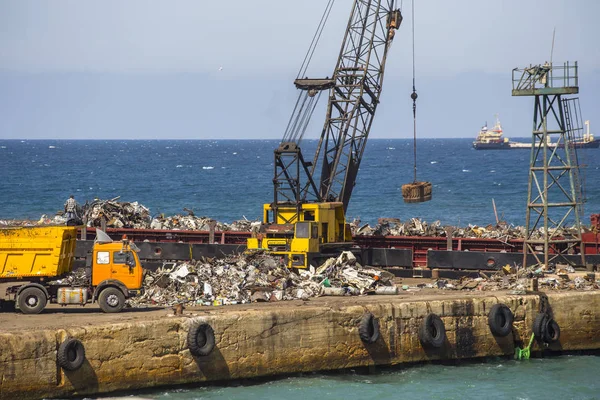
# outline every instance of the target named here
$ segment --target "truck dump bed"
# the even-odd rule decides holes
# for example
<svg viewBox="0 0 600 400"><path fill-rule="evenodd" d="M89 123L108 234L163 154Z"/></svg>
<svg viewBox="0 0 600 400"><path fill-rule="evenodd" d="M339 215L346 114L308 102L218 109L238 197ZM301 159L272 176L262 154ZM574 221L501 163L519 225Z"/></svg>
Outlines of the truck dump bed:
<svg viewBox="0 0 600 400"><path fill-rule="evenodd" d="M45 226L41 227L0 227L0 281L20 279L29 280L37 278L56 277L71 271L76 243L77 228L64 226Z"/></svg>

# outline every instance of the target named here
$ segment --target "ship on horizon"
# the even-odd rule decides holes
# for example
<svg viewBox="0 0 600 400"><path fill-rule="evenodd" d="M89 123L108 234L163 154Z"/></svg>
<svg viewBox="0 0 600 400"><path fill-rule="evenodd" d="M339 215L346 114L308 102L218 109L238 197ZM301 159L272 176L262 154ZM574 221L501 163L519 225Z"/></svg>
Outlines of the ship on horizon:
<svg viewBox="0 0 600 400"><path fill-rule="evenodd" d="M496 116L496 122L492 129L488 129L487 122L480 130L478 135L472 145L475 150L499 150L522 149L531 149L533 143L513 142L503 136L503 130L497 114ZM581 137L573 140L569 143L575 148L600 148L600 139L595 139L593 134L590 131L590 122L586 119L585 124L587 129L585 134ZM553 147L564 148L566 143L551 143L548 136L548 147Z"/></svg>
<svg viewBox="0 0 600 400"><path fill-rule="evenodd" d="M503 130L497 114L496 116L496 122L492 129L488 129L487 122L485 124L480 130L478 135L473 143L473 148L477 150L506 150L511 149L511 141L507 138L503 138Z"/></svg>

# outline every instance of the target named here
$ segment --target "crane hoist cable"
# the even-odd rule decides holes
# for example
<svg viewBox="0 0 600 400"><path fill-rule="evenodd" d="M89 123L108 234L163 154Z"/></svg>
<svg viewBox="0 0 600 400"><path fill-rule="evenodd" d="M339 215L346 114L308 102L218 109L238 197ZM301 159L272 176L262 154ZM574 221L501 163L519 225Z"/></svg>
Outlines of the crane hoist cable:
<svg viewBox="0 0 600 400"><path fill-rule="evenodd" d="M309 91L301 91L289 120L283 137L282 142L292 142L299 144L303 137L320 98L322 91L315 92ZM335 0L328 0L326 7L308 49L298 73L296 79L300 79L305 75L307 71L328 19Z"/></svg>
<svg viewBox="0 0 600 400"><path fill-rule="evenodd" d="M412 73L413 91L411 95L411 99L413 100L413 143L414 163L413 167L414 171L414 182L417 183L417 153L416 146L417 148L416 133L416 101L418 97L416 90L415 55L415 40L414 17L414 0L412 0L412 6L411 10L412 14L412 19L411 23L412 31Z"/></svg>
<svg viewBox="0 0 600 400"><path fill-rule="evenodd" d="M330 14L332 8L336 0L329 0L327 4L318 26L301 66L297 76L297 80L298 79L305 75L308 68L312 59L315 50L321 37L323 30L326 24Z"/></svg>
<svg viewBox="0 0 600 400"><path fill-rule="evenodd" d="M413 101L413 151L414 161L413 165L414 179L412 183L402 185L402 194L405 202L410 203L423 202L431 200L431 190L432 186L430 182L421 182L417 180L417 139L416 116L416 101L418 97L416 90L416 79L415 56L415 33L414 0L412 0L411 15L412 21L412 72L413 90L410 97Z"/></svg>

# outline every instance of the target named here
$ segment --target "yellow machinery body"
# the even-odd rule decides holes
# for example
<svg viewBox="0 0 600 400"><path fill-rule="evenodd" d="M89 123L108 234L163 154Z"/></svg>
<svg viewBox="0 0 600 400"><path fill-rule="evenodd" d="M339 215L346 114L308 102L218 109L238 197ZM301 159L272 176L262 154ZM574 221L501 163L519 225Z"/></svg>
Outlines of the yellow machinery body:
<svg viewBox="0 0 600 400"><path fill-rule="evenodd" d="M76 243L77 227L51 226L44 227L9 227L0 229L0 279L22 279L60 276L71 271Z"/></svg>
<svg viewBox="0 0 600 400"><path fill-rule="evenodd" d="M343 204L339 202L325 202L321 203L302 203L299 211L295 205L279 205L275 208L270 204L264 204L263 209L263 224L259 233L248 239L247 246L249 250L266 250L273 254L280 255L288 268L308 268L311 258L319 256L324 250L349 246L352 241L352 237L349 225L346 224Z"/></svg>
<svg viewBox="0 0 600 400"><path fill-rule="evenodd" d="M77 233L77 227L61 226L44 226L42 227L9 227L0 229L0 280L50 280L64 275L71 272L73 263ZM118 241L106 243L95 243L93 249L91 286L95 287L105 280L112 279L120 281L128 289L136 290L141 288L143 271L137 253L131 249L128 241ZM126 262L128 255L132 261Z"/></svg>
<svg viewBox="0 0 600 400"><path fill-rule="evenodd" d="M125 238L120 241L113 241L107 235L104 242L97 240L88 256L86 271L87 283L75 286L54 281L72 271L77 237L77 227L63 226L42 226L38 227L12 227L0 228L0 282L19 282L19 285L11 287L6 293L10 300L15 300L19 309L26 313L40 313L49 301L63 305L72 304L84 304L88 302L98 300L102 309L107 312L117 312L122 309L126 298L137 295L142 289L143 269L137 253L137 247Z"/></svg>

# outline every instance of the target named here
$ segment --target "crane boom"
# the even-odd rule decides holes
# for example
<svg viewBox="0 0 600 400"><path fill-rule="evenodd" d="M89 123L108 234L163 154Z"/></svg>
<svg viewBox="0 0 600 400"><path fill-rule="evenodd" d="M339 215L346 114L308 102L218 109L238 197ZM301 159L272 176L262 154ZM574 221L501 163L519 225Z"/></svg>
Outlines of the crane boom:
<svg viewBox="0 0 600 400"><path fill-rule="evenodd" d="M282 141L274 152L274 198L272 203L263 205L263 225L259 234L248 240L248 249L266 249L282 256L289 267L306 267L325 251L349 246L352 239L349 227L345 221L345 216L376 109L379 101L388 49L402 20L400 10L395 9L395 0L355 0L352 9L335 69L331 78L313 79L298 77L294 82L300 93ZM303 156L300 144L321 93L328 93L328 103L325 121L314 157L310 162Z"/></svg>
<svg viewBox="0 0 600 400"><path fill-rule="evenodd" d="M343 203L346 211L350 198L381 92L387 53L396 29L400 24L402 18L400 12L394 9L394 1L387 1L384 6L381 1L356 0L349 21L336 68L333 77L335 85L331 90L326 119L313 163L311 173L321 170L320 189L320 198L326 201L338 201Z"/></svg>
<svg viewBox="0 0 600 400"><path fill-rule="evenodd" d="M331 78L319 79L300 78L295 81L296 87L302 90L290 124L279 147L275 151L274 208L281 204L295 204L299 210L303 202L342 202L346 212L352 192L372 122L380 97L387 53L395 32L402 20L400 11L394 9L395 0L355 0L348 23L335 69ZM321 92L329 90L329 99L325 121L312 163L305 160L300 149L300 143L311 113ZM318 185L315 180L320 173L320 180Z"/></svg>

